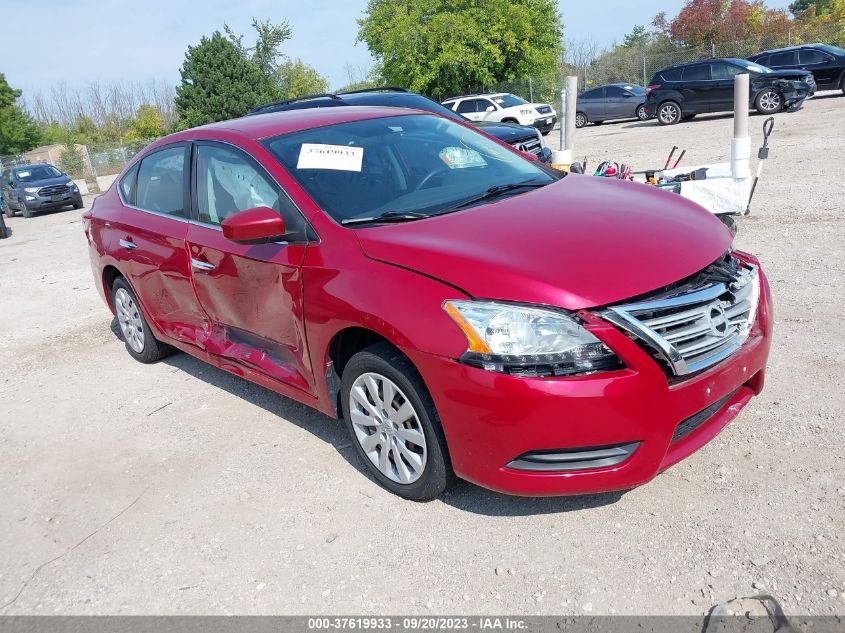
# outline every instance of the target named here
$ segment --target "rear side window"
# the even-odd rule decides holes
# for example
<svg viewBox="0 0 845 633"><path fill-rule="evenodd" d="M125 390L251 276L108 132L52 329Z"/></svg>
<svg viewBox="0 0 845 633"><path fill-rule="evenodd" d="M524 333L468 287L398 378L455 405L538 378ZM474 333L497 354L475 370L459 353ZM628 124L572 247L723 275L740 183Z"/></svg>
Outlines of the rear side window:
<svg viewBox="0 0 845 633"><path fill-rule="evenodd" d="M474 113L478 111L477 107L480 100L470 99L462 101L458 106L457 112L463 114L470 113Z"/></svg>
<svg viewBox="0 0 845 633"><path fill-rule="evenodd" d="M682 77L683 68L674 68L662 72L661 75L665 81L680 81Z"/></svg>
<svg viewBox="0 0 845 633"><path fill-rule="evenodd" d="M827 62L829 58L821 52L814 49L803 49L799 51L800 64L814 64Z"/></svg>
<svg viewBox="0 0 845 633"><path fill-rule="evenodd" d="M777 53L770 56L768 67L781 67L785 66L796 65L797 61L797 55L796 51L789 51L785 52Z"/></svg>
<svg viewBox="0 0 845 633"><path fill-rule="evenodd" d="M709 80L711 79L710 68L709 64L701 64L693 66L689 66L683 69L683 81L694 81Z"/></svg>
<svg viewBox="0 0 845 633"><path fill-rule="evenodd" d="M136 164L124 175L119 184L120 192L125 203L134 206L135 202L136 181L138 169L138 165Z"/></svg>
<svg viewBox="0 0 845 633"><path fill-rule="evenodd" d="M770 57L767 55L751 58L750 59L753 63L758 64L764 66L770 66Z"/></svg>
<svg viewBox="0 0 845 633"><path fill-rule="evenodd" d="M185 174L186 146L180 145L154 152L143 159L138 168L135 206L145 210L187 218L188 214L185 203Z"/></svg>
<svg viewBox="0 0 845 633"><path fill-rule="evenodd" d="M598 88L587 91L580 97L583 99L590 100L594 100L603 98L604 88Z"/></svg>

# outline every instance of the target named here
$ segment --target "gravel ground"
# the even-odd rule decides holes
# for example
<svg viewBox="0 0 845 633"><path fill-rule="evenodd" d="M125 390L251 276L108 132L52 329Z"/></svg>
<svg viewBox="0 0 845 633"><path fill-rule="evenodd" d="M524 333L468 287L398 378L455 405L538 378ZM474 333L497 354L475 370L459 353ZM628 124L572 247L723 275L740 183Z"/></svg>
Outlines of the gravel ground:
<svg viewBox="0 0 845 633"><path fill-rule="evenodd" d="M341 424L181 353L150 367L128 357L93 286L78 211L9 220L14 236L0 242L0 419L0 614L103 614L184 613L301 614L328 613L701 614L718 602L766 591L781 599L788 613L845 615L845 467L842 462L845 340L842 333L845 228L844 185L838 170L845 162L845 98L827 95L811 100L798 113L778 115L771 153L751 216L739 220L738 246L759 255L770 276L776 302L776 335L765 392L708 446L643 487L621 494L549 499L509 498L463 482L440 500L420 505L389 495L362 473ZM730 117L704 117L668 129L651 123L623 122L578 131L576 153L588 155L593 166L606 156L644 168L660 164L673 144L688 148L686 163L726 160L732 123ZM754 116L752 125L757 145L763 119Z"/></svg>

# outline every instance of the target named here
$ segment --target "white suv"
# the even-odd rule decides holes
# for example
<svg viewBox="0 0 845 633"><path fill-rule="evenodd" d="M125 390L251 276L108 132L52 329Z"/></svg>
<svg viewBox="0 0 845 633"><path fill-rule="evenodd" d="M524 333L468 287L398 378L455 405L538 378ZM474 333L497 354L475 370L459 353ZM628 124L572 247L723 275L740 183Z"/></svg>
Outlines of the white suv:
<svg viewBox="0 0 845 633"><path fill-rule="evenodd" d="M553 128L556 122L556 112L550 104L544 104L530 103L519 97L509 93L489 93L468 95L450 98L442 102L443 105L455 111L474 121L494 121L508 123L508 122L537 127L543 135L547 135Z"/></svg>

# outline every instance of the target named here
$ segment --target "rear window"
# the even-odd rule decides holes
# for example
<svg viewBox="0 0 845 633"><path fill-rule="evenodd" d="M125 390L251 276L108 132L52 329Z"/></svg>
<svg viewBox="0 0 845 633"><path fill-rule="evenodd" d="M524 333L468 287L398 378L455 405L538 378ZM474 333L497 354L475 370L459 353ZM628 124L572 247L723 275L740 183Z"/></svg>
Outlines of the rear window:
<svg viewBox="0 0 845 633"><path fill-rule="evenodd" d="M796 65L797 61L797 55L796 51L789 51L785 52L777 53L771 55L767 65L772 68Z"/></svg>

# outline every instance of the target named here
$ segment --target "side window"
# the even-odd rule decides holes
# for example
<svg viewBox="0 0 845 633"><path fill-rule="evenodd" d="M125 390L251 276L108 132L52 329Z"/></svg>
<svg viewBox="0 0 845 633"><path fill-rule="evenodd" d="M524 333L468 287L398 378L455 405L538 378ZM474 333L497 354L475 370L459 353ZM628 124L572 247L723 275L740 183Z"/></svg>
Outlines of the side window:
<svg viewBox="0 0 845 633"><path fill-rule="evenodd" d="M797 56L796 51L788 51L771 55L770 60L768 65L771 67L780 67L794 65L797 63Z"/></svg>
<svg viewBox="0 0 845 633"><path fill-rule="evenodd" d="M625 92L622 88L615 86L607 86L605 89L607 98L619 98L623 97Z"/></svg>
<svg viewBox="0 0 845 633"><path fill-rule="evenodd" d="M196 185L198 220L207 224L218 225L226 218L238 212L258 207L268 207L277 211L285 221L288 232L304 230L304 221L292 203L273 181L250 159L240 151L217 145L196 145Z"/></svg>
<svg viewBox="0 0 845 633"><path fill-rule="evenodd" d="M711 67L711 78L714 80L732 80L736 75L747 71L737 66L725 63L714 63L710 65Z"/></svg>
<svg viewBox="0 0 845 633"><path fill-rule="evenodd" d="M697 64L699 65L689 66L683 69L683 81L696 81L709 80L711 79L710 70L710 64Z"/></svg>
<svg viewBox="0 0 845 633"><path fill-rule="evenodd" d="M601 98L601 89L594 89L587 91L581 95L581 99L588 100L593 100Z"/></svg>
<svg viewBox="0 0 845 633"><path fill-rule="evenodd" d="M498 109L494 102L487 99L477 99L478 105L478 112L486 112L490 107L494 111Z"/></svg>
<svg viewBox="0 0 845 633"><path fill-rule="evenodd" d="M142 160L138 168L135 206L147 210L187 218L188 214L184 202L184 178L186 146L176 146L157 151L149 155Z"/></svg>
<svg viewBox="0 0 845 633"><path fill-rule="evenodd" d="M681 81L682 76L683 68L674 68L661 73L664 80L667 81Z"/></svg>
<svg viewBox="0 0 845 633"><path fill-rule="evenodd" d="M800 64L818 64L827 62L830 59L823 53L814 49L800 49L799 54Z"/></svg>
<svg viewBox="0 0 845 633"><path fill-rule="evenodd" d="M753 63L767 67L770 66L770 57L767 55L762 55L764 56L757 57L750 60Z"/></svg>
<svg viewBox="0 0 845 633"><path fill-rule="evenodd" d="M135 207L136 179L138 171L138 166L136 163L121 179L119 184L122 197L125 203Z"/></svg>
<svg viewBox="0 0 845 633"><path fill-rule="evenodd" d="M475 113L476 111L477 100L471 99L461 101L457 108L457 112L462 114L471 113Z"/></svg>

